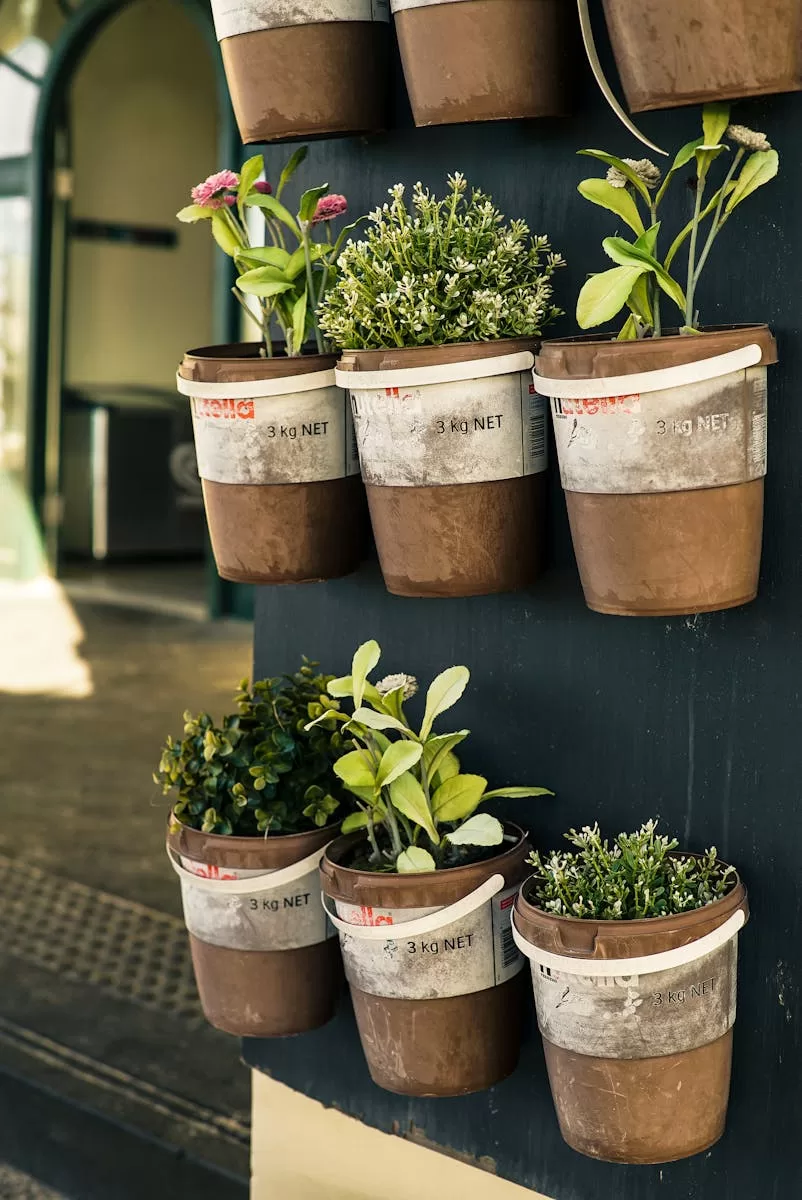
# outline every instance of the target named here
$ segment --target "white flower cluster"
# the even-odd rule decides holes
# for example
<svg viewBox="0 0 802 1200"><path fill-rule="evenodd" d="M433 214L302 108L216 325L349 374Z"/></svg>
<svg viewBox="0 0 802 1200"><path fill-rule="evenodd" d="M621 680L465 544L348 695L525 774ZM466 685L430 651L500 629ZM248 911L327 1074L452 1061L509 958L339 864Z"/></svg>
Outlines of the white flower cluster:
<svg viewBox="0 0 802 1200"><path fill-rule="evenodd" d="M577 850L543 856L536 852L529 858L536 871L535 898L540 908L558 915L603 920L641 919L691 911L704 906L726 894L734 884L734 868L719 863L715 847L698 857L675 855L678 841L656 834L657 821L649 820L634 834L619 834L612 846L601 835L598 824L569 832L566 837Z"/></svg>
<svg viewBox="0 0 802 1200"><path fill-rule="evenodd" d="M320 307L320 326L334 345L343 349L403 347L536 336L561 312L552 303L551 276L564 262L560 255L551 252L547 237L531 236L527 224L520 220L507 223L488 196L477 190L469 191L464 175L449 176L449 194L440 200L418 182L413 189L411 208L407 208L403 184L390 189L390 201L369 215L371 226L364 239L347 245L340 256L337 282Z"/></svg>

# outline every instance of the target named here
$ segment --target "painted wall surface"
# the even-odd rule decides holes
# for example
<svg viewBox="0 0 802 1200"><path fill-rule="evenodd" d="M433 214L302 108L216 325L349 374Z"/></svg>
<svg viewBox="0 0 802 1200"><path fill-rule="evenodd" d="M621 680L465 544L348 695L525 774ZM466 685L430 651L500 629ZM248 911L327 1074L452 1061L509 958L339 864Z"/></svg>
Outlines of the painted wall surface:
<svg viewBox="0 0 802 1200"><path fill-rule="evenodd" d="M74 172L73 217L176 229L179 241L173 249L71 239L67 309L67 382L71 384L109 383L147 385L172 390L177 362L185 347L207 344L212 340L212 294L214 249L208 231L180 225L173 216L187 202L190 187L216 169L218 104L214 63L198 26L178 4L155 0L137 0L112 21L97 38L77 72L71 95L71 129Z"/></svg>
<svg viewBox="0 0 802 1200"><path fill-rule="evenodd" d="M802 328L798 283L802 253L798 197L802 174L797 148L802 119L802 95L740 103L736 120L767 132L783 157L781 177L742 207L716 247L698 295L704 322L769 321L778 336L781 364L770 372L766 534L760 598L747 608L693 618L635 620L593 615L584 606L555 465L551 467L550 564L542 581L528 593L462 600L416 601L389 597L373 561L351 579L303 588L257 589L256 675L294 669L303 651L337 674L347 670L354 646L371 636L382 644L386 671L408 670L424 680L453 662L471 666L473 683L459 710L459 723L474 731L465 767L488 775L494 785L529 782L554 788L556 799L508 804L504 811L529 827L539 846L557 845L563 829L598 819L611 834L656 815L693 850L713 844L740 868L750 891L754 915L741 940L740 991L730 1120L725 1137L709 1154L662 1168L631 1168L598 1163L570 1151L559 1138L534 1021L516 1075L488 1093L463 1099L429 1101L400 1098L378 1090L369 1079L347 1001L330 1027L300 1039L246 1044L246 1058L276 1079L387 1132L419 1130L433 1143L492 1160L499 1176L559 1200L769 1200L802 1192L800 1007L802 914L799 709L802 673L802 560L798 527L802 500L798 448L802 439ZM510 216L522 215L570 260L558 283L561 304L570 312L585 274L607 267L600 239L616 231L612 218L577 197L576 183L596 171L574 151L590 145L638 158L643 152L617 125L584 75L574 119L414 131L399 98L393 132L368 140L337 140L313 146L303 182L327 180L360 212L380 202L394 180L442 187L445 174L458 168L489 191ZM698 135L697 112L680 110L640 118L648 133L672 150ZM680 186L674 218L690 215L691 194ZM284 151L268 152L273 177ZM311 1144L299 1130L296 1144L309 1156ZM574 323L567 317L557 332L570 333Z"/></svg>

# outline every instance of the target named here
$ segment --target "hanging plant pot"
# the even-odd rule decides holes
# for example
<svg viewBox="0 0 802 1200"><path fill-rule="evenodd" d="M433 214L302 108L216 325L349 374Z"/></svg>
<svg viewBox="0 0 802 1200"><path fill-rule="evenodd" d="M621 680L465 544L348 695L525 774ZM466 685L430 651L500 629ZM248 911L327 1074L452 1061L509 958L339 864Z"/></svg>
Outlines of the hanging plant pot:
<svg viewBox="0 0 802 1200"><path fill-rule="evenodd" d="M532 904L533 879L524 884L515 906L514 935L517 945L531 961L535 1000L552 1092L563 1137L572 1148L591 1157L621 1163L664 1163L703 1152L715 1143L724 1131L729 1091L733 1028L736 1009L738 933L748 918L747 892L738 880L727 896L699 909L674 916L638 920L600 921L555 916Z"/></svg>
<svg viewBox="0 0 802 1200"><path fill-rule="evenodd" d="M458 1096L486 1089L510 1074L517 1064L521 1037L523 961L512 944L510 917L529 847L525 834L515 826L507 826L505 852L474 865L412 875L378 873L348 868L347 864L364 840L362 833L339 838L329 846L320 868L323 890L336 907L328 912L340 935L342 953L364 1051L373 1081L390 1092L418 1096Z"/></svg>
<svg viewBox="0 0 802 1200"><path fill-rule="evenodd" d="M561 0L391 0L409 96L417 126L563 115L568 109L568 74L572 59L567 42L575 19L572 8Z"/></svg>
<svg viewBox="0 0 802 1200"><path fill-rule="evenodd" d="M178 375L178 390L191 399L196 449L211 540L219 574L230 581L269 584L312 581L339 577L355 570L364 554L367 521L347 397L334 383L335 355L259 358L259 344L239 344L191 350L184 358Z"/></svg>
<svg viewBox="0 0 802 1200"><path fill-rule="evenodd" d="M380 561L388 590L397 595L431 597L469 596L521 589L535 581L541 566L545 506L546 418L544 401L533 390L530 369L538 343L525 339L392 350L344 352L335 377L350 392L360 459Z"/></svg>
<svg viewBox="0 0 802 1200"><path fill-rule="evenodd" d="M385 127L386 88L389 40L389 0L212 0L212 9L232 102L243 143L248 144L335 134L364 133L379 130Z"/></svg>
<svg viewBox="0 0 802 1200"><path fill-rule="evenodd" d="M802 90L802 3L798 0L776 0L768 7L763 0L729 0L724 7L718 0L644 0L635 6L628 0L604 0L604 9L615 58L630 110L635 112L767 94Z"/></svg>
<svg viewBox="0 0 802 1200"><path fill-rule="evenodd" d="M264 837L241 837L205 834L182 825L175 832L171 823L167 841L169 859L180 878L185 919L189 934L196 980L204 1012L211 1025L237 1036L272 1037L299 1034L322 1026L334 1015L341 983L341 967L337 943L320 901L318 868L323 849L333 834L330 828L300 834Z"/></svg>
<svg viewBox="0 0 802 1200"><path fill-rule="evenodd" d="M757 595L762 535L764 478L766 471L766 366L777 361L775 342L766 326L725 327L695 336L674 336L622 342L593 337L544 342L536 366L536 388L551 398L556 441L575 551L587 605L595 611L620 615L668 616L726 609L747 603Z"/></svg>

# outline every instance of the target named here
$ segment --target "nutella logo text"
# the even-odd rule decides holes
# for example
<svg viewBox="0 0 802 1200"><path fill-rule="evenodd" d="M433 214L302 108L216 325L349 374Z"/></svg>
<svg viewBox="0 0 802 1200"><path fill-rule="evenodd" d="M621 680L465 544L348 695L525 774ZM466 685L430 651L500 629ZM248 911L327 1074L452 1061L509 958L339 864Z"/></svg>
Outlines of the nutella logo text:
<svg viewBox="0 0 802 1200"><path fill-rule="evenodd" d="M618 413L631 414L640 412L640 398L639 394L594 398L552 399L555 417L580 416L591 416L599 414L614 414Z"/></svg>
<svg viewBox="0 0 802 1200"><path fill-rule="evenodd" d="M231 420L255 420L254 399L237 400L229 399L200 399L196 398L193 402L196 417Z"/></svg>

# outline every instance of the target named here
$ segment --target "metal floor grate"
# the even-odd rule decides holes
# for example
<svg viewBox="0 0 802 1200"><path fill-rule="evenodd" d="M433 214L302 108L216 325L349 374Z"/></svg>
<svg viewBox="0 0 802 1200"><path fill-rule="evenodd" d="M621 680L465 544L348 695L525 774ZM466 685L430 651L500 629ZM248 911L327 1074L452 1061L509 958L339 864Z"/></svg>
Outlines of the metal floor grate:
<svg viewBox="0 0 802 1200"><path fill-rule="evenodd" d="M195 985L187 936L183 921L0 855L0 946L6 952L41 967L65 979L94 985L106 992L146 1008L201 1024L203 1019Z"/></svg>

